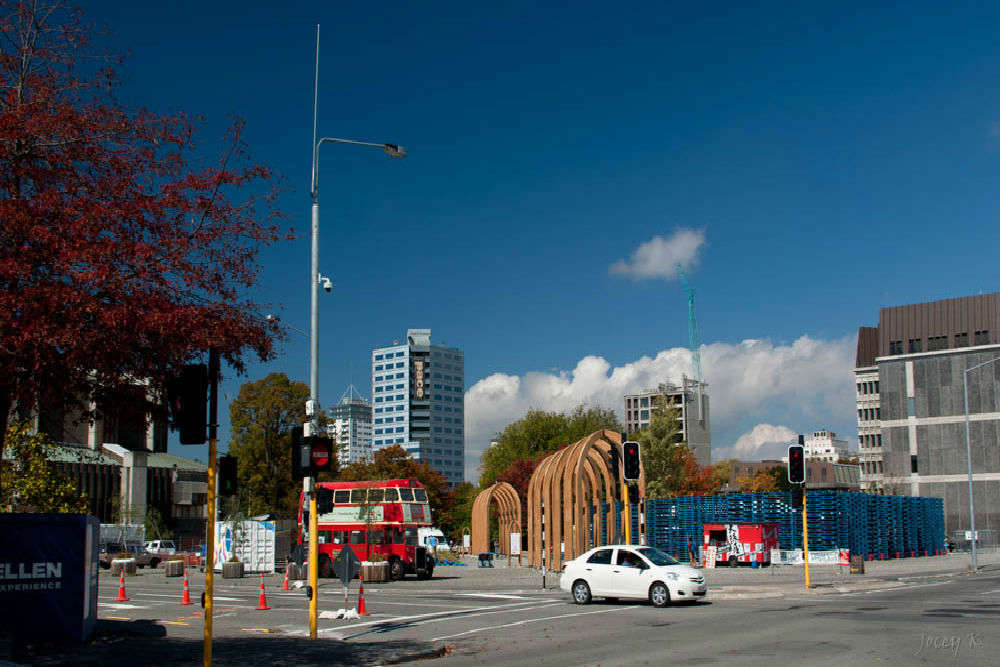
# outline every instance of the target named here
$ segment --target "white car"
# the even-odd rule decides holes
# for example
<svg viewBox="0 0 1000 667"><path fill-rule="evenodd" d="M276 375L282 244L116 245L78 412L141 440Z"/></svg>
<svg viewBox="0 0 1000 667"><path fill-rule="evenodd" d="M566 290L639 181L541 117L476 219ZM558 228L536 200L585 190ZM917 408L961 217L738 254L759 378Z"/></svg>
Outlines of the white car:
<svg viewBox="0 0 1000 667"><path fill-rule="evenodd" d="M176 552L176 547L174 542L170 540L155 540L146 542L144 548L147 553L151 553L163 555L174 555Z"/></svg>
<svg viewBox="0 0 1000 667"><path fill-rule="evenodd" d="M593 548L565 565L560 580L560 588L571 593L575 604L588 604L594 596L615 600L619 598L633 598L648 599L655 607L664 607L676 600L695 600L706 595L707 589L703 575L695 569L680 563L668 554L651 547L623 545L610 545Z"/></svg>

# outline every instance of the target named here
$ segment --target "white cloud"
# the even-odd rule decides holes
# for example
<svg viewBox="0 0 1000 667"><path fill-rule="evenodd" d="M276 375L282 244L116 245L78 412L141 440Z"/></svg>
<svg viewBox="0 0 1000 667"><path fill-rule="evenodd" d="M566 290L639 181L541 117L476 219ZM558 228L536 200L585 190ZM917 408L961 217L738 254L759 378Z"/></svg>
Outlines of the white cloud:
<svg viewBox="0 0 1000 667"><path fill-rule="evenodd" d="M768 340L746 340L738 344L717 343L701 346L702 366L708 388L714 459L741 447L750 451L753 438L743 439L756 431L760 450L770 456L763 430L746 432L755 425L790 424L800 432L852 423L855 407L853 374L855 343L854 335L835 340L819 340L803 335L791 344L777 345ZM682 374L690 374L691 356L688 348L676 347L613 368L602 356L585 356L572 370L556 372L528 372L523 375L495 374L478 381L465 394L467 478L478 479L479 456L492 438L508 424L521 418L529 408L563 412L582 404L613 408L622 419L623 395L653 387L664 381L679 383Z"/></svg>
<svg viewBox="0 0 1000 667"><path fill-rule="evenodd" d="M657 235L647 242L640 244L629 260L619 260L609 267L609 273L624 275L637 279L653 279L658 278L669 280L678 278L677 266L679 262L685 269L694 266L697 262L699 252L706 242L704 230L698 230L679 228L667 239Z"/></svg>
<svg viewBox="0 0 1000 667"><path fill-rule="evenodd" d="M797 432L788 427L763 423L757 425L750 431L741 435L731 447L713 448L713 458L717 460L729 458L736 458L742 460L778 459L785 454L788 444L796 440Z"/></svg>

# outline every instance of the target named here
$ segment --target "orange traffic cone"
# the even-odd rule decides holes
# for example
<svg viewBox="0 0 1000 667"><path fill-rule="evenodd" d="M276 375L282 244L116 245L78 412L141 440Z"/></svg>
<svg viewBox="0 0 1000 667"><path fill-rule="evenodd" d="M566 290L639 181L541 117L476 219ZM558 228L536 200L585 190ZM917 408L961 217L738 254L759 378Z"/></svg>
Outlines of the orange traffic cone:
<svg viewBox="0 0 1000 667"><path fill-rule="evenodd" d="M126 595L124 577L124 567L121 571L119 588L118 597L113 601L120 602L129 601L129 599Z"/></svg>
<svg viewBox="0 0 1000 667"><path fill-rule="evenodd" d="M185 568L184 573L183 593L182 598L181 605L192 605L193 603L190 598L189 589L189 583Z"/></svg>
<svg viewBox="0 0 1000 667"><path fill-rule="evenodd" d="M365 603L364 596L363 577L359 576L359 592L358 615L361 616L370 616L370 613L367 611Z"/></svg>
<svg viewBox="0 0 1000 667"><path fill-rule="evenodd" d="M286 566L286 570L283 584L281 590L287 591L290 590L289 583L289 578L288 569Z"/></svg>
<svg viewBox="0 0 1000 667"><path fill-rule="evenodd" d="M260 587L259 600L257 610L268 610L271 608L267 605L266 594L265 596L264 576L261 572L261 582Z"/></svg>

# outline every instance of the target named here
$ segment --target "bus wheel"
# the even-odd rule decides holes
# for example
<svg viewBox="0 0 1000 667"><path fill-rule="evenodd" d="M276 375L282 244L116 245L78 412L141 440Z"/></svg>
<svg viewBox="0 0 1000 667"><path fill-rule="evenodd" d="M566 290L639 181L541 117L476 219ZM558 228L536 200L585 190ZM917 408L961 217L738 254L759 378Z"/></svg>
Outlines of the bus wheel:
<svg viewBox="0 0 1000 667"><path fill-rule="evenodd" d="M431 579L433 575L433 566L429 566L424 572L418 575L418 579Z"/></svg>
<svg viewBox="0 0 1000 667"><path fill-rule="evenodd" d="M399 558L395 558L390 561L390 578L393 580L402 580L405 574L404 564Z"/></svg>
<svg viewBox="0 0 1000 667"><path fill-rule="evenodd" d="M318 578L329 578L333 576L333 571L332 564L328 556L324 555L320 557L319 561Z"/></svg>

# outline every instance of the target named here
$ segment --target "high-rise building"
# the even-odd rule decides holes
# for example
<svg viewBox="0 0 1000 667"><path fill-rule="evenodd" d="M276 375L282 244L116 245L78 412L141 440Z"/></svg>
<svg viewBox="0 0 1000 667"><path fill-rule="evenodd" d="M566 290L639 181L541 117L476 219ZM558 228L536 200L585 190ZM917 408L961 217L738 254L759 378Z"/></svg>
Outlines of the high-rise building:
<svg viewBox="0 0 1000 667"><path fill-rule="evenodd" d="M427 463L444 475L452 485L464 481L464 354L460 349L430 344L431 329L408 329L405 344L395 340L392 345L375 349L372 353L372 438L374 451L397 443L417 460Z"/></svg>
<svg viewBox="0 0 1000 667"><path fill-rule="evenodd" d="M649 425L657 399L663 398L668 405L678 408L680 430L677 441L684 441L701 465L711 464L711 442L709 412L709 396L705 390L706 384L682 376L681 386L663 382L655 389L648 389L635 394L625 395L625 428L628 433L633 433L642 429Z"/></svg>
<svg viewBox="0 0 1000 667"><path fill-rule="evenodd" d="M358 394L352 384L342 397L340 403L330 408L330 421L327 432L337 445L338 460L341 465L370 461L372 454L372 404Z"/></svg>
<svg viewBox="0 0 1000 667"><path fill-rule="evenodd" d="M880 309L878 328L863 327L859 330L856 366L858 422L863 480L867 488L895 494L942 497L947 531L969 530L969 515L968 458L966 454L966 400L968 412L976 528L996 526L1000 520L1000 362L991 363L1000 356L1000 293ZM967 396L962 381L967 377Z"/></svg>
<svg viewBox="0 0 1000 667"><path fill-rule="evenodd" d="M848 457L848 442L837 438L836 433L823 429L804 437L804 454L806 459L813 459L836 463L841 459Z"/></svg>

